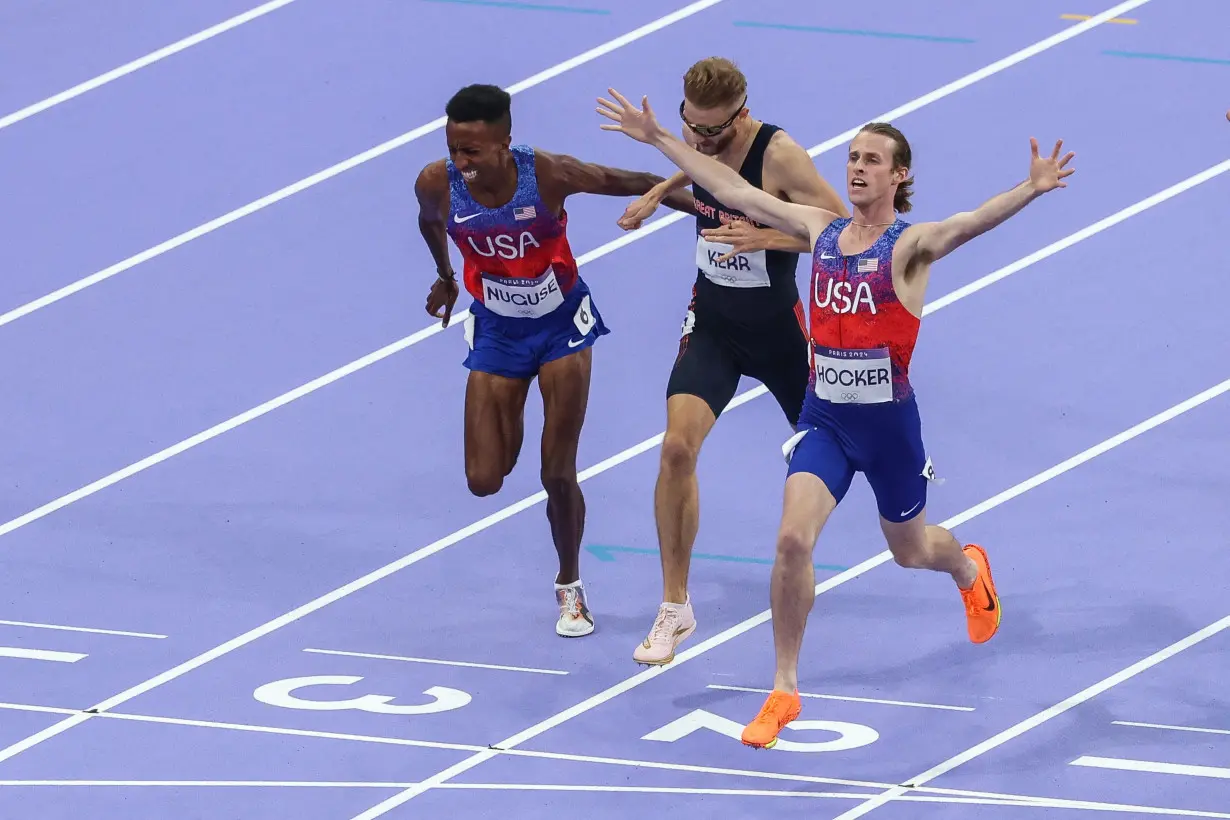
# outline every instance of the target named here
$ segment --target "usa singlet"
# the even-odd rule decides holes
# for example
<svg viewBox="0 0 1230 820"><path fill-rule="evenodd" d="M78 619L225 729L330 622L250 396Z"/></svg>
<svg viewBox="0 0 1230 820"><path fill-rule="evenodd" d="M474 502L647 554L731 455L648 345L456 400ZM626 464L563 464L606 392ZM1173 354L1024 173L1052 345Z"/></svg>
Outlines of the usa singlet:
<svg viewBox="0 0 1230 820"><path fill-rule="evenodd" d="M923 445L916 397L909 378L909 367L921 322L900 303L893 284L892 257L897 240L909 224L899 218L865 251L851 255L842 254L838 240L851 218L840 218L831 223L818 238L813 252L811 290L809 296L811 371L809 388L796 434L784 449L792 472L809 472L821 478L838 501L847 493L854 473L863 471L876 496L880 514L893 523L911 519L925 508L927 482L935 477Z"/></svg>
<svg viewBox="0 0 1230 820"><path fill-rule="evenodd" d="M588 287L581 277L567 238L567 212L556 216L542 200L537 182L534 148L515 144L510 148L517 172L517 189L508 203L491 209L476 202L452 161L446 161L451 194L447 230L464 259L463 284L473 299L465 329L469 352L465 361L466 367L512 378L533 378L542 364L592 345L598 337L609 332L592 302Z"/></svg>

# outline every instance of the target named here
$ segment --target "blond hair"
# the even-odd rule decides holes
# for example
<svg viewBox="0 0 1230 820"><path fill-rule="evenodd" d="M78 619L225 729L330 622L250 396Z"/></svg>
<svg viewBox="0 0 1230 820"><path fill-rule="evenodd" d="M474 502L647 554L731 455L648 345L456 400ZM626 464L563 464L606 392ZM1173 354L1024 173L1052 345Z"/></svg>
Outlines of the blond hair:
<svg viewBox="0 0 1230 820"><path fill-rule="evenodd" d="M745 75L731 60L720 57L709 57L692 65L684 76L684 97L697 108L712 109L738 103L744 100L747 92L747 83Z"/></svg>

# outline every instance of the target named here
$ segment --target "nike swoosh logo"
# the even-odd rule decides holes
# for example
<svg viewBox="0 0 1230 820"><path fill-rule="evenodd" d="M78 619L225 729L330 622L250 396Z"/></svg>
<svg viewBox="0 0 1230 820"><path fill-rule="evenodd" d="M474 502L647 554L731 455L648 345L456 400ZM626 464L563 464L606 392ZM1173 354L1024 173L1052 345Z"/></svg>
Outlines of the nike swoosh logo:
<svg viewBox="0 0 1230 820"><path fill-rule="evenodd" d="M821 259L832 259L836 258L835 256L828 254L821 254Z"/></svg>
<svg viewBox="0 0 1230 820"><path fill-rule="evenodd" d="M587 337L582 337L581 339L573 340L569 339L568 345L570 348L574 348L584 343Z"/></svg>
<svg viewBox="0 0 1230 820"><path fill-rule="evenodd" d="M915 511L919 507L922 502L920 501L912 507L907 510L902 512L900 516L906 516Z"/></svg>
<svg viewBox="0 0 1230 820"><path fill-rule="evenodd" d="M456 224L461 224L472 219L477 217L481 215L477 213L463 217L454 213L454 220Z"/></svg>

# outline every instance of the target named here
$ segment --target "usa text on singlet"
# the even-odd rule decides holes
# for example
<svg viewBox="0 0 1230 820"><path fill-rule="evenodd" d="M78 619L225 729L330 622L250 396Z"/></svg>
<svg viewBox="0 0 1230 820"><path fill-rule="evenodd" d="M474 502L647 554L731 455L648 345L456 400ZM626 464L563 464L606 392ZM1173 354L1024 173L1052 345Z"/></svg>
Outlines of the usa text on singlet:
<svg viewBox="0 0 1230 820"><path fill-rule="evenodd" d="M567 219L566 211L557 219L541 199L536 178L534 148L515 144L511 148L519 179L514 196L499 208L486 208L475 201L460 174L450 160L447 164L450 183L450 212L448 228L464 259L464 282L466 289L483 308L502 317L533 319L547 315L568 301L568 296L581 281L566 235Z"/></svg>
<svg viewBox="0 0 1230 820"><path fill-rule="evenodd" d="M866 251L855 255L843 255L837 241L850 218L835 219L819 236L813 252L809 331L812 353L812 387L818 398L841 404L866 404L905 400L914 393L907 374L921 321L901 304L893 285L892 256L896 241L909 224L898 218Z"/></svg>

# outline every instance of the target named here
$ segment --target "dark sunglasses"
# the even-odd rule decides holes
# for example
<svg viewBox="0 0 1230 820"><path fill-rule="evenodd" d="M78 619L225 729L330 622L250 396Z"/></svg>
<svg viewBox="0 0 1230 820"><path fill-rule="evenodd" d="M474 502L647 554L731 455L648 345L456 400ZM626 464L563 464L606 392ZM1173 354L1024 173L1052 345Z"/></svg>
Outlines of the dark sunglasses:
<svg viewBox="0 0 1230 820"><path fill-rule="evenodd" d="M736 110L734 114L724 122L718 125L699 125L689 122L684 115L684 109L686 100L681 100L679 108L679 116L686 126L698 135L708 137L716 136L729 127L743 110L747 101L746 96L744 100Z"/></svg>

